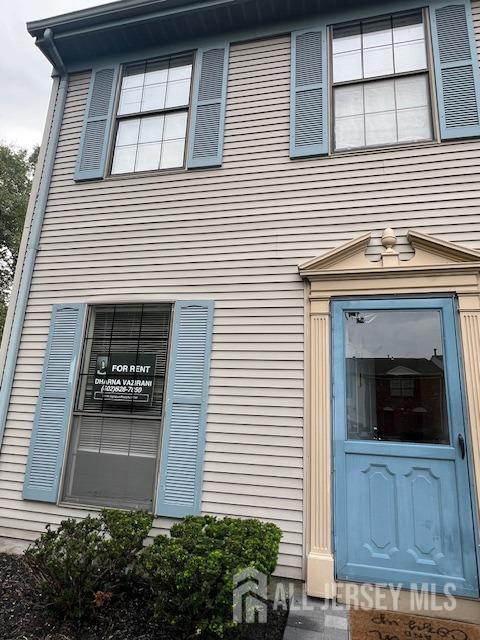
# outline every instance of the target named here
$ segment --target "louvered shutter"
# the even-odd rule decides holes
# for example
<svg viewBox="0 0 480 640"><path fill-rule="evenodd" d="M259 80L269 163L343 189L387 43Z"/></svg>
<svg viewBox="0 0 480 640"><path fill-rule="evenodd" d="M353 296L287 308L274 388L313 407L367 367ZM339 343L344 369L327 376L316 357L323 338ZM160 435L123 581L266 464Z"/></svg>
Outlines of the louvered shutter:
<svg viewBox="0 0 480 640"><path fill-rule="evenodd" d="M469 0L460 2L443 2L433 3L430 7L431 26L441 133L442 140L453 139L480 135L480 76L476 48L471 5Z"/></svg>
<svg viewBox="0 0 480 640"><path fill-rule="evenodd" d="M194 86L190 124L187 167L192 168L218 166L222 165L225 114L228 72L229 46L223 45L214 48L199 50L196 57Z"/></svg>
<svg viewBox="0 0 480 640"><path fill-rule="evenodd" d="M293 32L291 38L291 110L290 133L290 156L294 158L328 153L328 74L327 51L327 26L319 26L306 30Z"/></svg>
<svg viewBox="0 0 480 640"><path fill-rule="evenodd" d="M103 178L107 156L109 139L111 129L117 80L119 72L119 65L92 71L90 86L76 167L75 177L77 181Z"/></svg>
<svg viewBox="0 0 480 640"><path fill-rule="evenodd" d="M180 517L200 513L207 406L214 306L212 302L177 302L175 307L170 360L168 375L166 407L162 443L161 467L157 494L156 515Z"/></svg>
<svg viewBox="0 0 480 640"><path fill-rule="evenodd" d="M41 385L34 421L25 477L23 496L26 499L55 503L57 501L68 426L71 409L75 377L81 344L86 305L69 304L71 305L54 305L43 370Z"/></svg>

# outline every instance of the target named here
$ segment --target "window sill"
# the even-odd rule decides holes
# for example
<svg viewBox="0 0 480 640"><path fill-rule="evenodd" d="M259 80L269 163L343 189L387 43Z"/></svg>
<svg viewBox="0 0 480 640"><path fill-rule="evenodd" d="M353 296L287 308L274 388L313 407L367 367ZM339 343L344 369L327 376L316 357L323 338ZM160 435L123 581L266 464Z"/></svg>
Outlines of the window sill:
<svg viewBox="0 0 480 640"><path fill-rule="evenodd" d="M149 509L131 506L130 507L126 506L111 506L94 504L90 504L71 502L63 500L59 502L58 501L57 506L61 508L76 509L83 511L86 511L94 513L100 513L104 509L109 509L123 511L145 511L148 513L153 514L153 508Z"/></svg>
<svg viewBox="0 0 480 640"><path fill-rule="evenodd" d="M103 181L115 181L124 179L128 178L128 179L140 177L140 178L156 176L163 175L169 175L184 174L188 172L188 169L185 167L177 167L179 168L166 169L162 169L138 172L133 172L117 174L110 174L103 178Z"/></svg>
<svg viewBox="0 0 480 640"><path fill-rule="evenodd" d="M353 156L376 153L389 152L400 150L411 150L421 148L428 148L437 147L446 142L433 139L434 140L407 143L386 145L374 147L369 147L336 151L330 152L326 157L333 158L338 157Z"/></svg>

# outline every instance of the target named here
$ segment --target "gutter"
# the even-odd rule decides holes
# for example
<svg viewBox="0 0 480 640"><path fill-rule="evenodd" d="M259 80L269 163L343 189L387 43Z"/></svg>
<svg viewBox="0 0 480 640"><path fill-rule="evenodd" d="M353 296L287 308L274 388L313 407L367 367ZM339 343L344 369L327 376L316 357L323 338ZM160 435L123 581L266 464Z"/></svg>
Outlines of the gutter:
<svg viewBox="0 0 480 640"><path fill-rule="evenodd" d="M48 28L44 30L43 41L47 45L47 52L51 54L48 56L57 72L62 76L66 74L66 69L62 59L55 44L53 36L53 32L51 28Z"/></svg>
<svg viewBox="0 0 480 640"><path fill-rule="evenodd" d="M45 149L43 163L38 184L38 191L35 192L35 178L29 203L30 215L27 213L22 242L25 248L24 262L18 262L15 275L18 285L17 295L11 299L2 344L2 349L5 359L2 382L0 390L0 449L2 444L21 340L23 327L31 285L35 262L40 240L58 143L68 89L68 76L65 72L65 67L53 42L53 34L45 33L46 41L50 43L51 56L58 56L58 66L56 66L61 75L55 77L52 93L56 98L50 105L53 110L51 117L50 128L47 124L42 145ZM11 322L11 327L9 332L7 327Z"/></svg>

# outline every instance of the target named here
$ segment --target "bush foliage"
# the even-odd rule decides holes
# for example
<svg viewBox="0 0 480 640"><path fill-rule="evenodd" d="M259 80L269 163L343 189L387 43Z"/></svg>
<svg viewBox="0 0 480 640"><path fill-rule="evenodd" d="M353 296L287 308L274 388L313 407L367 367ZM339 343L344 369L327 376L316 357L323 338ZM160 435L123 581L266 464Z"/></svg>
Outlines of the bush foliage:
<svg viewBox="0 0 480 640"><path fill-rule="evenodd" d="M39 588L51 608L59 615L65 618L85 618L97 607L102 606L118 593L128 589L144 540L152 527L153 517L149 514L138 512L126 512L104 509L98 518L88 517L80 521L70 519L63 521L58 529L54 530L49 527L30 547L25 554L26 559L32 570Z"/></svg>
<svg viewBox="0 0 480 640"><path fill-rule="evenodd" d="M188 517L172 527L170 538L158 536L142 556L141 564L145 576L150 582L154 597L154 610L157 617L175 628L179 638L212 637L222 638L233 625L232 616L232 600L233 578L239 571L252 567L270 577L277 565L281 531L276 525L255 520L244 520L228 518L220 519L210 516Z"/></svg>

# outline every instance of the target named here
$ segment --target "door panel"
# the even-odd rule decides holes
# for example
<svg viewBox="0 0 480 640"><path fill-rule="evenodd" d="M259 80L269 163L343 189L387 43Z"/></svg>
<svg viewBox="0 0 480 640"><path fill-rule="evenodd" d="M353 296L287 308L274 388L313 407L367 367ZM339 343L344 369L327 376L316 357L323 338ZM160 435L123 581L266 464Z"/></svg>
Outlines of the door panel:
<svg viewBox="0 0 480 640"><path fill-rule="evenodd" d="M334 457L335 484L335 529L337 578L348 580L401 584L406 588L413 584L430 583L441 592L447 584L454 584L458 594L478 596L478 584L472 509L467 460L462 458L457 441L465 432L453 299L419 299L338 301L333 304Z"/></svg>

